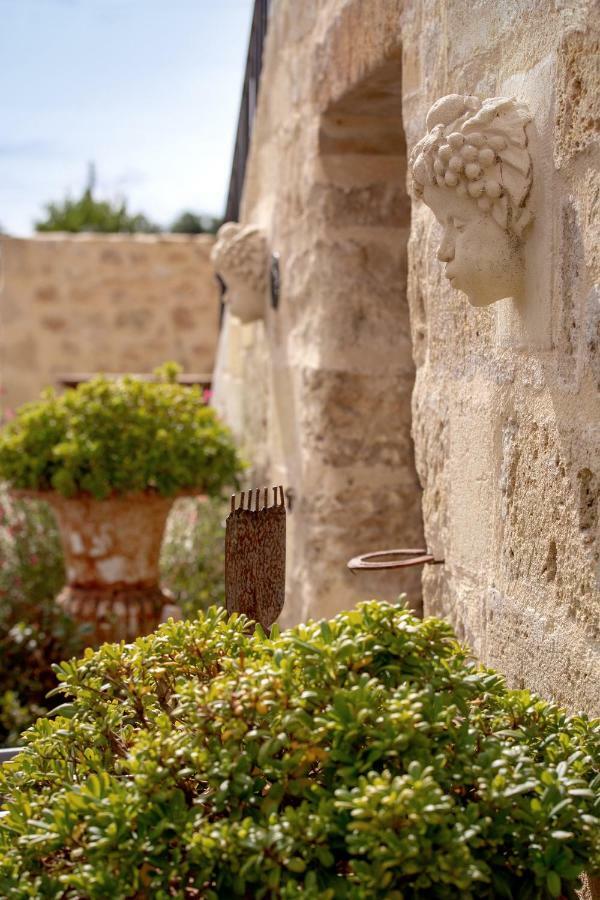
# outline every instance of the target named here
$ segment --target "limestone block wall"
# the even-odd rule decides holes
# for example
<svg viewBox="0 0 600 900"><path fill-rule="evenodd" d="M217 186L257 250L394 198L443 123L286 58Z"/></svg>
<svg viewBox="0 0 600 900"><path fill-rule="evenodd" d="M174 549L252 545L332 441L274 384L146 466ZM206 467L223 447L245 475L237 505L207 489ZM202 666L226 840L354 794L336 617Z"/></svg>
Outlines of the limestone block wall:
<svg viewBox="0 0 600 900"><path fill-rule="evenodd" d="M0 383L3 389L2 406L12 408L37 396L43 387L56 383L57 373L102 372L130 372L147 373L166 360L176 360L189 372L210 373L213 367L218 331L218 293L209 259L213 236L147 235L75 235L55 233L23 239L0 235Z"/></svg>
<svg viewBox="0 0 600 900"><path fill-rule="evenodd" d="M534 190L538 191L536 217L532 230L540 275L524 300L539 311L537 328L526 328L513 301L505 299L486 309L476 309L450 287L434 254L442 231L429 210L418 200L413 204L409 258L409 295L417 375L413 406L413 425L419 474L424 487L425 532L429 546L447 562L424 576L424 611L448 616L481 659L505 672L513 685L530 687L571 707L600 713L600 553L599 514L600 468L600 145L599 7L593 3L518 2L501 4L486 0L473 4L452 0L442 7L434 0L406 3L402 16L403 48L403 114L409 147L424 134L426 111L438 97L453 92L489 97L507 94L527 103L534 116Z"/></svg>
<svg viewBox="0 0 600 900"><path fill-rule="evenodd" d="M215 400L242 440L253 467L249 477L253 484L282 483L294 492L288 523L288 592L283 621L330 615L374 594L393 600L404 590L419 609L421 572L416 569L382 575L350 574L345 564L354 555L380 549L422 546L421 495L414 463L410 404L414 378L406 288L410 204L406 189L406 150L401 114L401 52L398 26L399 3L379 2L375 18L356 24L365 39L353 70L336 82L336 72L350 61L347 46L330 49L331 34L343 5L339 1L279 2L272 4L262 84L245 184L242 222L264 227L272 250L280 255L281 298L278 310L268 309L265 321L243 325L229 316L221 336L215 380Z"/></svg>
<svg viewBox="0 0 600 900"><path fill-rule="evenodd" d="M289 617L328 614L362 596L418 588L398 575L382 583L342 572L345 558L363 549L420 543L419 493L413 471L408 398L414 377L408 342L416 365L412 421L427 547L446 563L423 572L424 612L447 616L481 659L506 673L512 685L526 685L573 708L600 712L599 558L600 422L600 199L598 6L594 2L422 0L273 0L242 218L265 228L281 258L282 304L258 325L226 324L219 352L219 400L247 446L257 482L281 481L294 487L297 502L290 517ZM533 229L539 275L526 302L537 304L539 331L528 334L510 300L477 310L447 284L435 255L441 231L428 207L406 195L404 133L409 150L424 133L426 112L438 97L454 92L488 97L507 94L527 103L534 115L536 154L534 186L540 206ZM405 279L410 306L410 335L405 296Z"/></svg>

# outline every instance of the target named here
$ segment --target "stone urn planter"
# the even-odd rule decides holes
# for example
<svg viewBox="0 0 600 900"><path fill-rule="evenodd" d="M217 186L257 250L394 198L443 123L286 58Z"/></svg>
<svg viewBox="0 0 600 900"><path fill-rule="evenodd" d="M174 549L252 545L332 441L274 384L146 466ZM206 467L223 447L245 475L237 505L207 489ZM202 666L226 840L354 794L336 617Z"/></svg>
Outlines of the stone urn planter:
<svg viewBox="0 0 600 900"><path fill-rule="evenodd" d="M88 643L133 639L152 630L163 620L179 611L159 587L159 553L168 514L177 496L219 495L227 488L236 486L241 465L231 434L205 402L198 388L177 384L178 366L169 363L155 372L155 382L127 376L110 379L101 375L59 396L49 390L37 401L20 407L14 418L0 429L0 477L16 496L46 500L58 518L66 564L67 586L56 599L78 621L89 625Z"/></svg>
<svg viewBox="0 0 600 900"><path fill-rule="evenodd" d="M125 640L130 641L141 635L148 634L169 617L181 618L181 611L174 601L162 592L159 583L159 557L167 518L176 498L161 496L152 492L115 496L101 500L82 494L69 499L54 491L12 491L16 497L42 500L50 504L57 518L65 560L67 583L57 598L57 603L78 622L89 626L85 642L95 646L105 641Z"/></svg>

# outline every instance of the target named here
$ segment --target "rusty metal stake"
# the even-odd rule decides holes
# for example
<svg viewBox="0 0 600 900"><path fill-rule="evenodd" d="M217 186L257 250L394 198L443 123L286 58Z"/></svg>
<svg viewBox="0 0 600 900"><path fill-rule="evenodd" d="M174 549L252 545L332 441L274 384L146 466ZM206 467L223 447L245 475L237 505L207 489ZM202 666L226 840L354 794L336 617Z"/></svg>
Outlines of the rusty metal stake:
<svg viewBox="0 0 600 900"><path fill-rule="evenodd" d="M226 606L228 613L243 613L266 629L270 628L280 614L284 604L285 592L286 514L285 498L283 487L272 487L273 501L269 506L269 488L259 489L241 493L239 503L236 495L232 495L230 513L226 521L225 556L225 580Z"/></svg>

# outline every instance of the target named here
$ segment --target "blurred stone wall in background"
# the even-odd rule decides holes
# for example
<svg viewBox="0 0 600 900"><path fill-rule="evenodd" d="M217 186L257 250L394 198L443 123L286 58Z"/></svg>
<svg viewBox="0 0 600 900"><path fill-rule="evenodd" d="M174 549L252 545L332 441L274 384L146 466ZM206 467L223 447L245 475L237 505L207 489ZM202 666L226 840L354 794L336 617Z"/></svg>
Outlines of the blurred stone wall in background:
<svg viewBox="0 0 600 900"><path fill-rule="evenodd" d="M187 372L211 373L218 334L218 292L209 258L213 236L157 235L75 235L58 233L23 239L0 235L0 377L2 409L12 409L27 400L35 399L44 386L56 384L57 374L113 372L150 373L165 360L176 360Z"/></svg>

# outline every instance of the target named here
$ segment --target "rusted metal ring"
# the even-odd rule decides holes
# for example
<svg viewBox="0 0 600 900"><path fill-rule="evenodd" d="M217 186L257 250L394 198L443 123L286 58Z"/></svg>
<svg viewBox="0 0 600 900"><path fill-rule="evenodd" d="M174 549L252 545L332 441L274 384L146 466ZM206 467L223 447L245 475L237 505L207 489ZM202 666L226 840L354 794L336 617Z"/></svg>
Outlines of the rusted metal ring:
<svg viewBox="0 0 600 900"><path fill-rule="evenodd" d="M394 549L364 554L353 558L346 564L351 571L362 570L393 569L428 564L441 564L445 560L436 560L433 555L429 554L426 549ZM408 558L399 560L375 561L394 556L400 556Z"/></svg>

